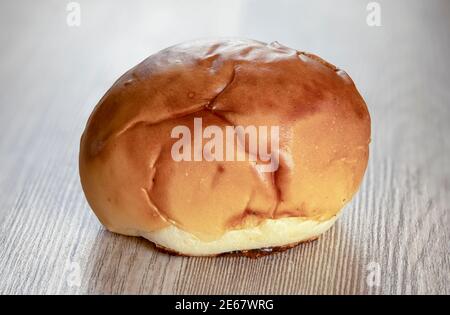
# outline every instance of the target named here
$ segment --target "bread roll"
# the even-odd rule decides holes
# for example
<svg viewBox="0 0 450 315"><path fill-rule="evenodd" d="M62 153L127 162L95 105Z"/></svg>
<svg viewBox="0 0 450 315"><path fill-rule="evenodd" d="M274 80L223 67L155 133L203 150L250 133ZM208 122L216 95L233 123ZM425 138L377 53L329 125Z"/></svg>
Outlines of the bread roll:
<svg viewBox="0 0 450 315"><path fill-rule="evenodd" d="M269 44L251 40L227 39L194 41L180 44L154 54L119 78L98 103L88 121L81 139L79 165L82 186L89 204L103 225L112 232L146 238L161 248L173 253L193 256L216 255L231 252L268 252L272 249L285 248L316 238L332 226L344 205L349 202L359 187L367 165L370 139L370 117L366 105L349 76L343 71L314 55L283 46L276 42ZM267 143L267 152L278 161L275 169L267 171L260 168L268 163L251 150L248 134L227 134L227 130L250 127L257 131L258 143ZM220 157L218 145L211 152L213 159L202 156L195 161L195 155L207 152L206 143L213 138L197 133L195 124L200 121L203 133L207 130L224 131L215 134L232 153L233 159L226 160L224 152ZM190 145L178 150L186 159L173 156L181 137L176 137L178 128L190 131ZM276 137L268 131L278 127L277 147L268 139ZM238 151L244 154L245 160L236 159Z"/></svg>

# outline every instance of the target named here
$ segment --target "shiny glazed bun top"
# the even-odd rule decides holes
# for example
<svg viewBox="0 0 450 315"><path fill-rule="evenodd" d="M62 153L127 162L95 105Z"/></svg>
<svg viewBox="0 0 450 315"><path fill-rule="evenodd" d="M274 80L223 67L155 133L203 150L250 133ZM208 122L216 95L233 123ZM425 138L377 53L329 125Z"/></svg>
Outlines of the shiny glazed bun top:
<svg viewBox="0 0 450 315"><path fill-rule="evenodd" d="M180 44L161 51L151 56L122 76L102 98L90 117L81 141L80 156L80 174L83 188L90 205L100 220L109 230L130 235L139 235L173 226L190 233L205 241L217 240L228 231L254 227L267 219L295 217L319 221L327 220L335 216L357 191L367 165L370 139L370 118L366 105L349 76L343 71L314 55L302 52L274 43L268 44L251 40L232 39L226 40L196 41ZM203 128L211 126L279 126L279 168L272 172L259 172L252 161L174 161L170 150L178 139L170 136L174 126L186 126L193 131L194 118L201 118Z"/></svg>

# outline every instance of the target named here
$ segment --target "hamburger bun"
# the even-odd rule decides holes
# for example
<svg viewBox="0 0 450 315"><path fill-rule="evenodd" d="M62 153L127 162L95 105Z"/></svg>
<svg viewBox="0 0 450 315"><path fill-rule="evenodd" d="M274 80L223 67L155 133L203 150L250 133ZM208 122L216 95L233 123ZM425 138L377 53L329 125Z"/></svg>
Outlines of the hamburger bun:
<svg viewBox="0 0 450 315"><path fill-rule="evenodd" d="M79 162L81 183L89 204L103 225L112 232L146 238L164 250L178 254L200 256L269 248L287 248L299 243L316 238L332 226L341 210L357 191L367 166L370 140L370 117L366 105L351 79L345 72L316 56L274 43L268 44L253 40L227 39L194 41L180 44L155 53L120 77L98 103L88 121L81 139ZM270 163L253 153L249 134L233 134L227 139L228 131L239 127L256 129L258 143L267 143ZM205 136L207 130L214 130L232 157L242 153L245 159L226 159L217 146L210 152L213 157L196 159L196 153L205 153L206 143L213 138ZM189 130L189 146L179 147L180 139L177 130ZM196 134L199 120L204 134ZM182 154L183 158L174 157L174 152ZM275 168L266 167L276 160Z"/></svg>

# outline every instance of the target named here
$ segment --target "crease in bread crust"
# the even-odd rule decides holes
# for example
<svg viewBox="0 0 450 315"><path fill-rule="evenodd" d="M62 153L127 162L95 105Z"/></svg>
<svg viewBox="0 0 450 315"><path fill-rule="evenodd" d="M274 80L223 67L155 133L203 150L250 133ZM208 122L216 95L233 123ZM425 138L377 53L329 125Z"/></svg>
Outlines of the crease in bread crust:
<svg viewBox="0 0 450 315"><path fill-rule="evenodd" d="M222 110L215 109L214 104L219 98L230 86L236 78L236 68L239 65L234 65L229 80L218 93L207 101L198 109L181 111L180 113L174 114L166 118L157 121L141 120L129 123L121 130L110 136L104 141L104 145L106 145L108 141L119 137L134 128L140 125L155 125L163 123L168 120L186 117L187 116L205 111L210 113L226 123L230 126L234 127L238 126L219 112ZM267 219L275 219L273 215L274 215L282 198L282 192L277 182L277 174L281 168L281 164L278 169L271 173L271 179L272 188L276 193L276 201L270 213L273 214ZM165 221L169 224L181 228L175 221L158 209L158 208L152 200L150 194L151 186L149 190L142 188L146 195L148 201L161 217ZM245 154L249 151L244 147ZM256 173L255 165L252 165ZM251 200L251 195L248 202L249 204Z"/></svg>

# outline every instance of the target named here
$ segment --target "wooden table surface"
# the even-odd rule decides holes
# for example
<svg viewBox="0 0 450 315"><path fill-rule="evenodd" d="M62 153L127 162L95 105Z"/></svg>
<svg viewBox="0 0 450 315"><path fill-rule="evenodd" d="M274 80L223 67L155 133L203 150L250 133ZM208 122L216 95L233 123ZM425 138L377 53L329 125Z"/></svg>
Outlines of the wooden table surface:
<svg viewBox="0 0 450 315"><path fill-rule="evenodd" d="M381 26L369 26L366 22L368 1L88 1L80 1L80 27L67 25L66 1L2 1L0 7L0 294L96 293L205 294L271 293L280 294L357 294L450 293L450 1L379 1L381 12ZM373 124L370 162L362 187L333 228L317 241L285 252L255 260L234 257L216 258L181 258L156 252L145 240L113 234L104 230L88 206L80 186L77 163L80 137L89 114L100 97L122 73L152 53L178 42L197 38L219 36L240 36L267 41L278 41L288 46L316 53L347 71L351 75L368 104Z"/></svg>

